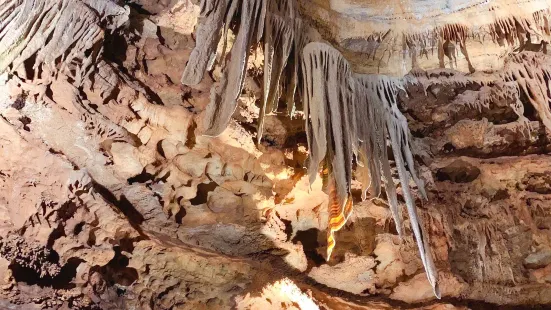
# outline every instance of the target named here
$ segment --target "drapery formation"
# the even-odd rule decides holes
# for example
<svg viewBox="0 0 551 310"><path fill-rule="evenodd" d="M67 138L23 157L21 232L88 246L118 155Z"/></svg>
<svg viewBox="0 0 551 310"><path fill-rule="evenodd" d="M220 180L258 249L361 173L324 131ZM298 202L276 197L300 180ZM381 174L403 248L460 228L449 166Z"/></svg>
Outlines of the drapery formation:
<svg viewBox="0 0 551 310"><path fill-rule="evenodd" d="M350 215L352 200L351 194L352 160L355 143L356 121L354 117L354 101L355 87L352 72L347 62L337 51L322 43L310 43L304 48L303 63L304 72L303 95L304 108L306 123L306 130L310 155L308 168L311 185L315 180L319 170L319 165L323 161L327 170L328 183L330 191L327 260L328 260L335 245L334 232L340 230Z"/></svg>
<svg viewBox="0 0 551 310"><path fill-rule="evenodd" d="M261 0L233 1L225 0L203 0L201 4L201 15L197 30L197 46L192 53L182 78L182 84L195 85L201 81L206 70L212 66L215 59L216 49L224 28L224 39L226 36L229 25L235 16L239 17L239 30L228 56L229 60L224 65L225 69L221 80L215 84L211 90L211 101L205 112L203 134L213 136L217 136L226 128L236 107L238 98L243 87L250 46L259 41L263 34L266 11L267 1Z"/></svg>
<svg viewBox="0 0 551 310"><path fill-rule="evenodd" d="M299 84L301 50L310 40L312 30L306 27L297 14L296 0L276 0L272 1L260 0L235 1L225 0L202 0L201 5L201 15L196 33L197 45L190 57L182 78L182 83L188 85L198 85L206 71L212 69L216 56L216 51L219 41L223 38L224 45L222 53L225 53L229 26L234 18L239 20L239 26L234 43L228 55L222 55L224 69L222 79L211 89L211 103L205 112L203 134L213 136L217 136L226 128L237 105L237 101L243 87L250 46L258 43L263 36L265 56L264 71L264 93L260 110L258 130L258 142L262 137L265 114L275 112L280 96L285 98L288 114L292 116L294 112L295 95Z"/></svg>
<svg viewBox="0 0 551 310"><path fill-rule="evenodd" d="M337 50L324 43L310 43L303 50L304 83L303 98L306 121L306 130L310 154L309 171L311 184L317 176L319 164L323 161L325 168L330 201L327 257L329 258L335 244L334 233L343 227L352 211L351 183L353 158L356 158L358 165L366 170L360 174L363 187L362 198L366 199L366 190L370 185L372 194L379 195L381 188L380 181L384 179L386 191L399 234L402 234L402 221L397 196L387 152L387 139L390 143L412 227L429 281L434 289L435 295L439 296L436 271L428 243L424 236L409 184L410 176L414 180L422 196L426 197L423 183L417 176L414 169L414 162L409 143L410 135L405 116L398 110L397 99L398 91L402 86L402 81L384 76L370 75L354 75L348 63Z"/></svg>
<svg viewBox="0 0 551 310"><path fill-rule="evenodd" d="M428 246L423 236L409 185L410 175L416 183L420 192L425 196L423 184L414 171L413 157L409 148L409 132L406 119L398 110L396 98L401 82L387 77L354 75L348 63L339 52L326 44L314 42L319 35L306 26L296 14L295 0L264 1L260 0L231 1L227 0L201 0L201 16L197 30L197 46L191 55L182 78L183 84L194 85L199 84L206 71L212 68L220 39L224 40L224 54L228 27L234 18L239 18L239 27L228 57L222 57L223 75L211 90L211 101L204 112L202 134L218 136L227 126L235 109L242 90L250 47L264 38L264 93L261 103L258 130L258 141L261 137L265 114L276 111L280 96L285 98L288 113L292 115L295 104L295 95L297 88L302 92L310 157L308 167L311 184L316 178L321 164L323 164L324 184L330 198L329 211L327 260L330 256L335 244L334 233L343 227L352 211L351 181L353 158L357 160L364 188L362 196L365 200L367 188L371 186L372 194L379 196L383 177L392 212L400 234L402 222L399 210L396 187L393 180L387 152L387 140L390 140L414 233L429 280L439 297L436 272Z"/></svg>

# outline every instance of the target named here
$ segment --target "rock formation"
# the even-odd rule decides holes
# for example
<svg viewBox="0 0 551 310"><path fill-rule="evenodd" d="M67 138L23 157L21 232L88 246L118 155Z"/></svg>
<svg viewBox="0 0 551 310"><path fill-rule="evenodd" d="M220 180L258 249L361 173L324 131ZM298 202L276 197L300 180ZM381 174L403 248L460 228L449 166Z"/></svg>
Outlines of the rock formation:
<svg viewBox="0 0 551 310"><path fill-rule="evenodd" d="M551 149L551 58L548 54L550 1L496 1L254 0L4 0L0 6L0 308L17 309L473 309L505 307L548 307L551 303L551 163L548 153Z"/></svg>

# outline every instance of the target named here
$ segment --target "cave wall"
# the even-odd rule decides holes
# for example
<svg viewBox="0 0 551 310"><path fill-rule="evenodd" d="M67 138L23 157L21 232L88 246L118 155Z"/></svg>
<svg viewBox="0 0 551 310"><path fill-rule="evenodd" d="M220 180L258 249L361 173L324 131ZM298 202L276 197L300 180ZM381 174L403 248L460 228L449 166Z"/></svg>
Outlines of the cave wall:
<svg viewBox="0 0 551 310"><path fill-rule="evenodd" d="M357 173L351 182L355 209L346 225L334 235L338 240L330 260L326 261L329 198L322 189L322 179L310 185L305 163L309 153L300 106L294 119L277 112L265 116L263 143L256 143L259 102L263 95L263 50L254 46L247 60L244 86L228 127L217 137L200 136L201 116L210 102L211 87L222 78L221 60L193 87L180 84L182 73L195 45L195 27L201 8L191 1L133 1L126 5L112 1L10 0L0 4L0 25L12 31L0 37L0 202L0 305L23 309L261 309L272 308L307 309L450 309L543 306L551 305L551 191L549 139L544 106L533 93L511 90L511 78L527 64L543 64L526 72L544 72L551 59L541 51L519 51L507 57L511 65L473 74L466 70L416 68L407 74L417 80L398 92L398 105L408 120L418 175L425 181L427 200L411 185L438 272L442 300L436 299L423 267L404 208L404 235L401 239L384 195L363 201ZM70 26L71 30L62 41L61 34ZM397 197L404 202L401 186Z"/></svg>

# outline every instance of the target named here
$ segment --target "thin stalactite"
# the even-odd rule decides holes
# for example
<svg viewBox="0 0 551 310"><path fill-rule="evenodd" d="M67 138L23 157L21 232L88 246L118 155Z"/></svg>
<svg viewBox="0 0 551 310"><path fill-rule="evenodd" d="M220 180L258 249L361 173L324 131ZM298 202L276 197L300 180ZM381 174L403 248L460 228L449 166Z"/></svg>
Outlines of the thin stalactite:
<svg viewBox="0 0 551 310"><path fill-rule="evenodd" d="M279 92L280 80L285 66L290 55L294 38L294 30L293 19L278 15L273 13L269 10L266 17L265 32L264 39L265 43L264 48L264 92L260 109L258 124L257 137L258 143L260 143L263 133L265 115L276 111L280 95ZM271 2L270 6L275 6L275 2Z"/></svg>

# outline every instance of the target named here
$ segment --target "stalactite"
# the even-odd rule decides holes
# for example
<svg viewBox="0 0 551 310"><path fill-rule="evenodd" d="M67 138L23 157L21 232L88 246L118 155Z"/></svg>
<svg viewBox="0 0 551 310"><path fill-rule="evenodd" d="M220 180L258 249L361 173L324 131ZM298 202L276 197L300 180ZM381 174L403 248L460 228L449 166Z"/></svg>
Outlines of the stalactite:
<svg viewBox="0 0 551 310"><path fill-rule="evenodd" d="M294 23L294 38L292 52L291 56L289 58L287 68L287 73L284 77L285 81L284 85L286 86L285 102L287 106L287 115L293 118L295 111L296 104L295 97L297 92L300 88L300 78L302 75L302 65L301 67L302 52L307 43L316 39L316 35L319 35L312 29L306 26L304 22L299 18L295 16Z"/></svg>
<svg viewBox="0 0 551 310"><path fill-rule="evenodd" d="M467 47L466 43L469 30L467 26L459 24L449 24L442 27L435 29L439 34L440 39L439 44L439 49L441 43L442 45L441 49L445 55L449 58L450 62L453 63L453 61L457 62L455 54L456 54L454 43L459 45L461 53L463 54L468 64L469 70L472 74L475 70L471 62L468 54ZM440 58L441 68L442 66L443 60ZM438 54L442 57L441 53Z"/></svg>
<svg viewBox="0 0 551 310"><path fill-rule="evenodd" d="M382 170L385 180L385 187L392 211L399 233L401 233L401 217L399 212L395 187L390 172L390 166L386 154L386 142L387 136L390 141L409 217L415 237L428 278L434 290L435 295L439 297L436 269L433 262L429 245L423 233L423 229L416 211L415 203L409 185L410 176L417 185L419 191L425 199L424 182L418 178L414 169L414 162L410 145L410 134L405 116L398 110L397 99L398 92L402 87L403 81L385 76L369 75L360 75L356 77L358 85L355 90L364 88L363 96L357 99L356 105L358 120L367 119L378 125L373 128L369 128L371 124L365 125L359 130L358 137L360 141L375 141L379 142L370 145L374 157L368 158L372 161L376 161L374 169ZM372 175L372 182L380 180L376 175ZM366 111L368 111L366 116L359 116ZM364 151L369 150L364 145Z"/></svg>
<svg viewBox="0 0 551 310"><path fill-rule="evenodd" d="M432 49L431 50L431 55L435 54L434 53L434 47L439 45L439 38L437 34L433 31L424 31L426 32L408 34L410 33L404 33L402 39L402 46L403 58L406 59L406 55L410 57L412 62L412 68L418 68L418 57L423 57L429 58L428 48ZM417 48L421 48L418 53Z"/></svg>
<svg viewBox="0 0 551 310"><path fill-rule="evenodd" d="M412 69L418 68L421 57L428 58L433 55L436 47L438 51L437 55L441 69L446 67L445 58L449 60L451 68L456 69L457 55L460 51L464 57L470 73L476 71L468 53L468 41L475 41L486 44L486 35L488 34L491 42L516 52L529 51L541 51L546 54L551 34L551 29L549 22L551 11L548 9L544 9L527 16L520 16L498 17L490 23L476 26L463 24L447 24L439 26L431 30L415 31L407 31L400 33L392 33L386 36L383 43L378 32L364 38L368 43L363 42L360 49L353 42L356 38L344 39L342 45L351 50L365 54L370 58L374 58L377 50L381 44L392 45L396 43L396 38L401 36L402 56L404 61L410 59ZM404 73L409 70L404 69Z"/></svg>
<svg viewBox="0 0 551 310"><path fill-rule="evenodd" d="M389 77L372 75L353 75L347 62L337 50L323 43L309 43L303 51L304 84L303 97L306 120L306 130L310 152L309 172L311 184L318 174L320 162L324 162L324 174L329 196L329 214L327 259L329 259L335 244L334 233L343 227L352 211L351 189L352 169L352 159L355 154L359 164L369 170L369 178L365 172L361 181L366 185L369 181L375 194L379 194L380 189L381 171L385 181L385 186L390 202L391 209L400 235L402 221L398 207L398 201L387 153L387 139L390 141L411 224L429 281L434 289L435 295L439 296L436 271L428 243L422 232L422 228L409 185L410 176L417 185L420 193L425 197L424 184L415 174L413 157L410 148L410 135L406 119L398 109L397 96L403 82Z"/></svg>
<svg viewBox="0 0 551 310"><path fill-rule="evenodd" d="M197 28L195 33L196 37L196 46L192 52L183 74L181 82L187 85L196 85L200 83L206 71L211 69L210 67L214 61L217 47L222 35L221 31L224 25L226 13L230 0L204 0L200 2L201 11Z"/></svg>
<svg viewBox="0 0 551 310"><path fill-rule="evenodd" d="M519 92L522 92L536 110L540 119L549 132L551 132L551 110L550 106L551 100L551 85L548 83L551 78L551 67L549 64L549 56L538 54L531 52L523 52L512 57L506 64L501 77L505 82L512 82L516 84ZM512 108L517 109L517 113L521 113L519 103Z"/></svg>
<svg viewBox="0 0 551 310"><path fill-rule="evenodd" d="M202 13L198 28L202 30L197 35L198 44L192 53L182 79L183 84L193 85L199 83L205 71L212 63L215 51L221 35L222 26L227 28L232 19L238 15L240 19L238 32L228 57L229 61L223 73L221 80L216 83L211 90L211 102L204 112L202 133L206 135L217 136L226 128L236 107L238 98L241 93L244 81L250 46L260 40L263 34L267 3L265 0L247 0L240 3L236 1L231 2L222 2L214 0L201 0Z"/></svg>
<svg viewBox="0 0 551 310"><path fill-rule="evenodd" d="M296 0L279 0L275 1L257 0L238 1L224 0L201 0L201 16L196 32L197 44L191 55L182 77L182 83L188 85L196 85L200 83L206 71L210 70L216 55L216 48L221 38L223 42L222 55L225 55L228 28L233 19L239 16L240 20L237 36L229 56L229 63L223 61L224 69L222 80L217 83L211 92L211 103L207 108L204 118L204 134L216 136L220 134L226 127L236 106L236 101L242 90L245 74L249 48L263 36L264 40L264 93L261 104L258 128L258 143L262 137L265 115L276 111L279 98L283 95L288 105L287 111L291 116L294 112L294 97L299 82L300 68L300 52L306 43L308 37L304 29L304 24L296 15ZM283 78L285 87L280 87ZM289 73L282 76L285 70ZM280 93L282 88L286 94Z"/></svg>
<svg viewBox="0 0 551 310"><path fill-rule="evenodd" d="M342 208L350 197L352 170L353 139L356 123L354 112L354 86L352 72L347 62L339 52L325 44L316 42L308 44L304 49L303 53L304 83L303 87L303 101L306 120L306 130L310 152L309 171L310 182L313 183L317 176L320 163L325 159L330 166L330 170L334 176L336 191L338 199L338 205Z"/></svg>
<svg viewBox="0 0 551 310"><path fill-rule="evenodd" d="M549 16L551 13L550 9L543 9L545 10L540 10L533 13L532 16L535 23L541 31L547 35L551 35L551 31L549 23Z"/></svg>
<svg viewBox="0 0 551 310"><path fill-rule="evenodd" d="M279 95L279 88L281 75L291 52L292 44L294 37L294 23L292 19L272 13L272 10L268 10L266 18L264 39L265 43L264 52L264 92L262 102L260 109L257 137L259 144L263 133L264 120L266 113L276 112ZM278 2L275 1L270 3L270 8Z"/></svg>
<svg viewBox="0 0 551 310"><path fill-rule="evenodd" d="M471 35L471 31L466 25L458 24L447 24L433 29L420 32L406 32L402 34L402 49L404 61L408 55L411 60L411 67L415 69L419 67L419 58L423 56L429 60L429 47L430 49L430 56L434 55L435 47L437 48L437 54L439 61L440 68L445 68L445 57L448 57L452 68L457 67L457 55L456 45L459 45L459 50L464 56L467 62L470 73L475 71L468 54L467 47L467 40Z"/></svg>
<svg viewBox="0 0 551 310"><path fill-rule="evenodd" d="M388 84L381 82L377 76L365 75L359 75L356 79L357 83L356 92L356 110L358 129L359 151L366 155L360 157L359 163L369 167L371 183L372 193L376 195L380 195L380 189L381 171L385 181L385 188L398 233L402 235L402 222L401 215L398 209L398 203L396 189L392 176L390 165L388 158L386 142L389 134L389 126L393 126L391 115L385 107L390 105L389 99L395 103L395 97L387 99L387 92L391 92L394 97L396 95L397 85L394 81L388 80ZM362 157L368 161L361 161ZM365 191L363 195L365 198Z"/></svg>
<svg viewBox="0 0 551 310"><path fill-rule="evenodd" d="M354 100L354 88L352 72L348 64L338 51L322 43L310 43L304 48L303 65L304 72L303 93L303 101L306 120L306 130L310 154L308 171L311 185L315 180L319 170L320 163L324 161L329 177L329 213L327 258L328 260L335 245L334 232L340 230L350 215L352 201L351 190L353 144L353 135L355 131Z"/></svg>
<svg viewBox="0 0 551 310"><path fill-rule="evenodd" d="M265 91L260 110L257 139L259 144L263 134L264 120L266 113L271 113L276 112L279 98L283 97L287 106L286 110L288 116L293 117L295 110L295 95L300 83L299 77L302 73L301 61L302 51L305 45L314 39L315 35L311 28L307 27L301 19L296 15L297 7L296 0L277 0L271 1L268 7L266 21L264 41L265 41L264 86Z"/></svg>
<svg viewBox="0 0 551 310"><path fill-rule="evenodd" d="M273 113L277 108L279 98L283 97L287 107L287 113L292 116L295 106L295 92L300 83L302 72L300 57L304 45L313 40L307 33L307 28L296 13L296 2L292 0L267 1L263 0L250 0L242 2L227 0L201 0L202 13L197 31L197 45L192 54L182 78L183 84L194 85L200 82L206 70L210 70L215 58L217 44L226 33L230 23L234 18L240 18L238 34L229 56L229 62L224 64L223 77L211 90L211 102L204 113L203 122L203 133L207 135L218 135L225 129L236 106L236 101L242 89L248 55L247 50L264 35L265 66L264 85L265 91L261 101L257 138L261 142L266 114ZM403 33L402 38L404 54L408 50L412 63L412 67L416 68L420 57L429 58L429 49L432 56L437 46L440 67L445 68L444 58L448 57L452 68L457 66L457 55L460 51L464 56L470 72L476 71L468 55L467 40L476 36L475 30L461 24L448 24L420 33ZM533 25L545 25L546 12L533 13L533 23L528 18L514 17L498 19L487 26L494 42L502 44L504 39L511 45L519 44L519 52L532 43L524 41L524 34L533 33ZM373 41L376 45L362 44L374 49L368 55L375 57L375 53L382 42L396 39L390 31L385 31L362 40ZM393 51L388 51L390 57Z"/></svg>

